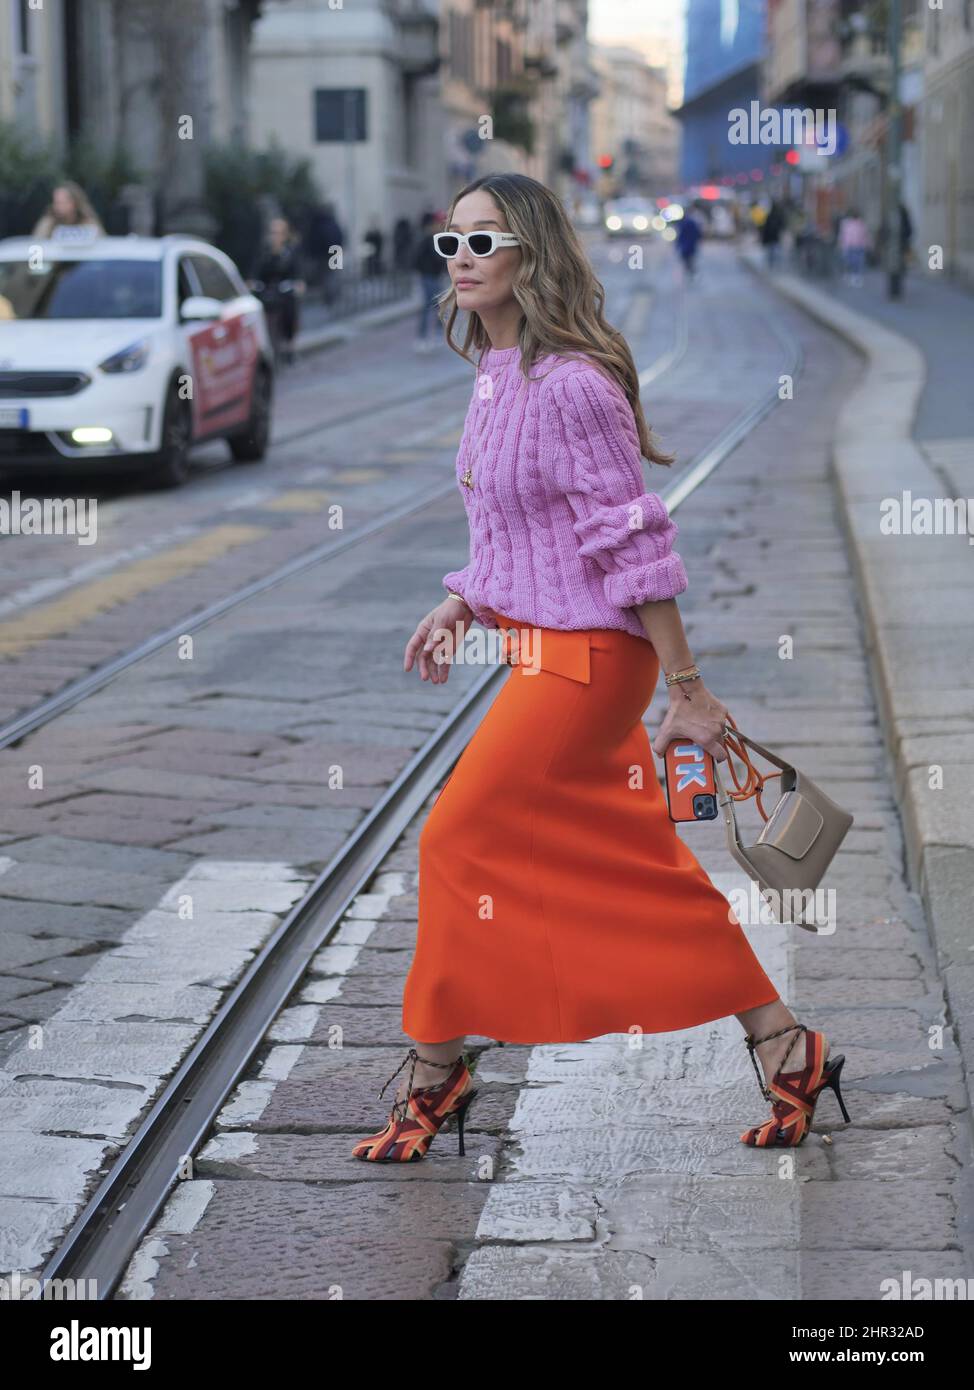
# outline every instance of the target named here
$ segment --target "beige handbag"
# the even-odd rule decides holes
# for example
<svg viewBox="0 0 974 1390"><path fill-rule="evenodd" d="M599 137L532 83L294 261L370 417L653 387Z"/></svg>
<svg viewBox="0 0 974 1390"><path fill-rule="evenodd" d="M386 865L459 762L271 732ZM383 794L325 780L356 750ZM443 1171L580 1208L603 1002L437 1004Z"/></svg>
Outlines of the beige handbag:
<svg viewBox="0 0 974 1390"><path fill-rule="evenodd" d="M752 879L756 879L759 890L775 914L776 920L817 930L816 924L805 921L809 908L814 905L815 891L853 821L853 816L836 804L805 774L744 734L728 715L723 742L728 754L727 767L736 790L724 793L716 761L713 767L731 854ZM753 797L765 823L755 843L747 847L742 843L733 803ZM765 782L780 776L782 793L770 816L764 811L761 798ZM763 775L753 766L745 744L781 770ZM739 781L733 762L735 753L748 769L744 785ZM786 908L800 904L800 910L795 917L787 917Z"/></svg>

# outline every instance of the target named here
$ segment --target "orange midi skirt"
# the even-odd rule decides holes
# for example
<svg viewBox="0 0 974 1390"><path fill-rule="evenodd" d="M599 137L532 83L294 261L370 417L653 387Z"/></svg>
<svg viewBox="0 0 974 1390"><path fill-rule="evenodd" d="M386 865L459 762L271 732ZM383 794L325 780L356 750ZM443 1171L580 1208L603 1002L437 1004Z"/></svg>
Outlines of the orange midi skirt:
<svg viewBox="0 0 974 1390"><path fill-rule="evenodd" d="M402 1030L417 1042L437 1043L468 1034L521 1043L578 1041L613 1033L676 1031L773 1001L779 992L761 967L726 897L718 890L670 821L648 733L642 721L658 680L658 658L651 642L621 630L554 631L497 615L511 671L433 804L419 838L418 933L403 996Z"/></svg>

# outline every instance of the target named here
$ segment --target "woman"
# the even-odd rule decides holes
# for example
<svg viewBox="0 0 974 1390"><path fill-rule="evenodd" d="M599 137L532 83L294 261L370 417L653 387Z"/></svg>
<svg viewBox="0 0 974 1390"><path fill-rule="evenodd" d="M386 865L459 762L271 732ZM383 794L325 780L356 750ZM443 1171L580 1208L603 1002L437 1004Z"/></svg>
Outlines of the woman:
<svg viewBox="0 0 974 1390"><path fill-rule="evenodd" d="M90 227L96 235L105 235L104 228L86 194L77 183L68 181L54 188L49 206L34 227L32 235L39 239L49 239L62 227Z"/></svg>
<svg viewBox="0 0 974 1390"><path fill-rule="evenodd" d="M839 223L838 241L844 267L844 280L854 286L861 286L863 282L863 273L869 241L869 231L866 223L856 208L850 208Z"/></svg>
<svg viewBox="0 0 974 1390"><path fill-rule="evenodd" d="M652 746L659 756L676 737L701 745L722 763L725 707L706 687L694 664L674 597L688 586L684 566L671 545L677 530L658 495L644 493L640 458L667 465L642 416L635 365L624 339L603 318L604 295L557 197L526 175L491 174L470 184L456 198L437 241L453 282L446 341L465 357L478 350L480 371L458 452L457 473L471 530L470 563L442 579L449 596L421 621L405 649L404 668L436 683L446 681L450 666L432 655L472 619L515 636L522 669L511 672L434 804L419 838L419 934L403 997L403 1031L416 1040L399 1069L411 1062L384 1129L354 1145L354 1156L378 1162L422 1159L439 1127L453 1114L460 1125L474 1091L462 1050L467 1033L518 1042L576 1041L613 1033L675 1031L734 1013L743 1026L757 1077L756 1052L776 1098L771 1118L740 1136L749 1145L798 1144L804 1137L820 1090L838 1075L824 1035L796 1022L757 960L728 904L671 824L642 718L663 665L671 703ZM470 315L462 350L451 339L458 309ZM795 1052L798 1070L783 1070Z"/></svg>
<svg viewBox="0 0 974 1390"><path fill-rule="evenodd" d="M294 359L293 343L298 329L298 296L305 291L305 282L301 279L296 238L288 221L281 216L270 220L267 242L255 267L253 281L263 286L260 293L269 321L269 328L276 352L280 343L286 362L291 363Z"/></svg>

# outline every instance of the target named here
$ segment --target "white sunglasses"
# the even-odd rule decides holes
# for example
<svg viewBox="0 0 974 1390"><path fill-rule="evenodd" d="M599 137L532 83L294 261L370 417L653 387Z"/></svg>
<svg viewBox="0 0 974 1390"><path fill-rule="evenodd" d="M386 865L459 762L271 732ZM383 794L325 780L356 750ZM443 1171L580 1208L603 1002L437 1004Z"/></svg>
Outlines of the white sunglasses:
<svg viewBox="0 0 974 1390"><path fill-rule="evenodd" d="M466 245L473 256L480 258L492 255L499 247L521 245L515 234L496 231L475 231L469 234L442 232L433 234L434 249L444 258L451 259L457 255L462 244Z"/></svg>

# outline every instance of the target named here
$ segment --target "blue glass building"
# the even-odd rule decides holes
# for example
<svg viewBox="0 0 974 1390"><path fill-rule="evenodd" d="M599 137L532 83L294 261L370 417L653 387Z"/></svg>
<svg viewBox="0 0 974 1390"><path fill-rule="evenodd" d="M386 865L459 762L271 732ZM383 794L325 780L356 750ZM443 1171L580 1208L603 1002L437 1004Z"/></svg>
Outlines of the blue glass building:
<svg viewBox="0 0 974 1390"><path fill-rule="evenodd" d="M692 184L758 168L766 170L772 159L771 146L732 144L728 141L729 112L735 108L749 109L750 102L759 98L760 64L765 52L767 0L687 0L685 69L683 106L676 112L683 125L681 177Z"/></svg>

